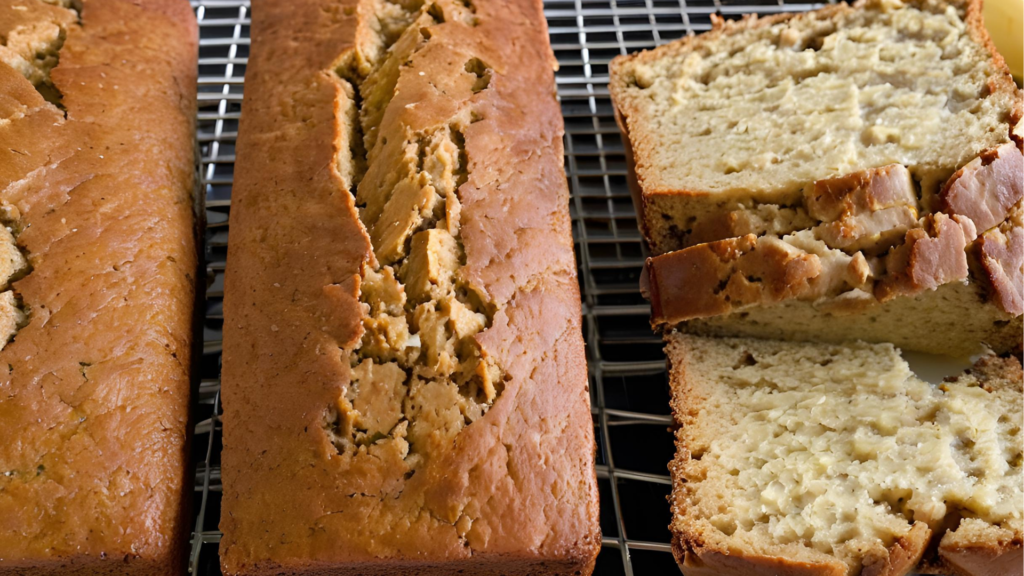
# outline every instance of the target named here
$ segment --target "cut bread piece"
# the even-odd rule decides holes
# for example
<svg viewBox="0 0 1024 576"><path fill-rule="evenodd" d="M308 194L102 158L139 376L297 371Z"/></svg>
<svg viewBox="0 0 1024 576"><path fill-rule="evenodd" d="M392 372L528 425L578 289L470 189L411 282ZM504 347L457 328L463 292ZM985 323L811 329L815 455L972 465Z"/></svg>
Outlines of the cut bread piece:
<svg viewBox="0 0 1024 576"><path fill-rule="evenodd" d="M1020 206L1016 211L998 227L990 230L981 235L977 242L977 248L971 254L987 286L990 297L1002 311L1019 318L1024 311L1024 228Z"/></svg>
<svg viewBox="0 0 1024 576"><path fill-rule="evenodd" d="M916 376L892 344L815 344L743 339L711 339L672 332L666 338L671 371L672 405L677 425L677 455L671 466L673 551L686 576L830 575L901 576L917 569L963 576L1021 574L1024 492L1022 469L1022 372L1019 360L986 355L965 373L938 386Z"/></svg>
<svg viewBox="0 0 1024 576"><path fill-rule="evenodd" d="M853 339L893 343L906 349L965 357L982 351L986 346L999 353L1019 348L1024 330L1021 319L1024 263L1024 238L1019 202L1003 223L978 237L970 219L938 213L923 218L919 226L906 232L903 242L882 255L852 254L830 247L807 229L784 237L751 235L702 244L648 259L648 296L652 303L652 325L656 328L680 327L689 332L707 335L748 336L790 340L820 340L838 342Z"/></svg>
<svg viewBox="0 0 1024 576"><path fill-rule="evenodd" d="M863 228L864 238L858 233L833 247L863 249L875 241L897 240L918 215L944 209L969 195L960 190L941 203L938 199L947 178L982 155L974 171L989 164L988 157L1011 146L1022 115L1022 96L982 25L980 0L863 0L851 7L841 3L808 13L728 21L716 18L711 32L613 60L609 86L619 124L625 137L631 182L641 228L655 254L749 233L782 235L835 222L838 214L822 213L815 201L823 183L836 179L871 180L873 170L893 166L891 185L909 185L910 197L896 196L891 206L852 206L880 212L870 219L851 217L844 220ZM824 240L843 228L834 224L821 227ZM980 232L1002 220L996 217L991 224L978 226Z"/></svg>
<svg viewBox="0 0 1024 576"><path fill-rule="evenodd" d="M955 173L944 186L939 197L939 208L949 215L960 214L971 219L979 231L986 231L998 225L1007 218L1015 204L1019 203L1024 192L1024 157L1014 143L1007 143L999 147L984 152Z"/></svg>

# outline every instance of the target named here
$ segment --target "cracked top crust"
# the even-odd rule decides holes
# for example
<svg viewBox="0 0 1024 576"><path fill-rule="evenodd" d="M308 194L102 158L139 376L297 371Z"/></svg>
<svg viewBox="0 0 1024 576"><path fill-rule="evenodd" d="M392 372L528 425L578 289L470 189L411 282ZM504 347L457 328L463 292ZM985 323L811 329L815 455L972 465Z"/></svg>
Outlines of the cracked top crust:
<svg viewBox="0 0 1024 576"><path fill-rule="evenodd" d="M253 6L253 41L239 144L225 304L222 566L226 574L384 574L500 571L505 574L589 574L600 543L589 400L561 145L562 123L554 96L553 67L540 1L407 2L302 0L288 3L262 1ZM455 384L462 366L479 402L473 405Z"/></svg>
<svg viewBox="0 0 1024 576"><path fill-rule="evenodd" d="M0 511L0 572L27 574L180 574L187 521L185 509L189 375L196 264L193 203L196 58L196 25L187 1L83 0L80 19L68 11L37 0L1 0L0 29L7 42L0 66L0 204L32 271L11 285L28 314L28 322L0 353ZM38 56L31 69L9 58L14 37L22 37Z"/></svg>

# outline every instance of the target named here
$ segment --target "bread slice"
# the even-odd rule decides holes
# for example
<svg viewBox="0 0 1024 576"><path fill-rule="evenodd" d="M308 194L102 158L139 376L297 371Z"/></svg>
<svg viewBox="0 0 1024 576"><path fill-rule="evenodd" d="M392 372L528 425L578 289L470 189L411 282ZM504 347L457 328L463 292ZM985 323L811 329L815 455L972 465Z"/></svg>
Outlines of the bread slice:
<svg viewBox="0 0 1024 576"><path fill-rule="evenodd" d="M982 25L981 0L862 0L851 7L844 3L797 15L782 15L731 22L716 19L711 32L613 60L609 87L625 139L635 200L642 229L655 254L749 233L784 235L811 227L834 248L848 250L901 238L918 217L950 206L939 199L948 178L970 162L1011 142L1020 143L1022 96ZM849 214L820 203L822 188L872 180L875 170L891 171L879 180L902 191L883 202L858 206ZM977 225L980 233L1002 220ZM832 241L843 230L854 237Z"/></svg>
<svg viewBox="0 0 1024 576"><path fill-rule="evenodd" d="M782 237L749 235L697 245L652 258L647 262L648 296L652 303L652 324L657 328L679 326L690 332L708 335L750 336L792 340L820 340L836 342L852 339L893 343L905 349L967 357L988 347L1000 354L1018 348L1021 342L1024 281L1024 231L1019 201L1001 223L978 236L970 218L936 213L923 218L921 225L906 232L902 243L877 256L868 251L844 252L817 238L810 229Z"/></svg>
<svg viewBox="0 0 1024 576"><path fill-rule="evenodd" d="M815 344L743 339L710 339L672 332L666 338L671 370L672 405L677 425L677 455L672 465L673 550L686 576L772 575L899 576L918 569L964 576L1021 574L1024 494L1022 467L1022 371L1019 359L986 356L961 375L936 387L915 374L891 344Z"/></svg>

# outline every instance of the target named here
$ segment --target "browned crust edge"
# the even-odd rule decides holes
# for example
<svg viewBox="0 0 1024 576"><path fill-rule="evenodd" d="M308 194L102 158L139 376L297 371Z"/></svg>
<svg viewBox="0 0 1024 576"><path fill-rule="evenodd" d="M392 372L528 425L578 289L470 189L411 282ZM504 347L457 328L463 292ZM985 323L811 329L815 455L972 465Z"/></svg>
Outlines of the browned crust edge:
<svg viewBox="0 0 1024 576"><path fill-rule="evenodd" d="M1024 311L1024 280L1022 280L1022 269L1024 269L1024 229L1012 227L1005 234L1002 230L994 229L982 235L976 243L971 255L972 260L977 262L978 272L990 298L1005 312L1013 316L1020 316Z"/></svg>
<svg viewBox="0 0 1024 576"><path fill-rule="evenodd" d="M829 564L811 563L784 558L759 555L743 555L720 549L703 541L700 534L690 533L685 529L677 529L674 519L683 515L686 509L684 495L686 482L681 470L690 457L690 451L678 433L675 440L676 454L668 466L672 482L672 489L669 498L673 520L668 527L672 534L671 549L678 565L686 576L846 576L846 565L839 562ZM665 334L665 354L671 381L683 383L685 389L688 352L684 344L677 339L677 332L672 331ZM703 399L695 391L687 388L684 394L671 393L670 404L673 414L673 425L678 429L684 428L687 414L696 415L702 408Z"/></svg>
<svg viewBox="0 0 1024 576"><path fill-rule="evenodd" d="M642 187L638 181L635 165L635 158L627 121L617 104L613 101L613 112L616 123L621 133L624 152L627 164L627 183L634 207L637 224L643 238L650 244L652 237L648 228L646 214L647 206Z"/></svg>
<svg viewBox="0 0 1024 576"><path fill-rule="evenodd" d="M955 576L1021 576L1024 572L1024 547L1019 537L1013 541L1002 543L998 542L967 547L948 547L940 545L938 550L939 556L937 564L943 570Z"/></svg>

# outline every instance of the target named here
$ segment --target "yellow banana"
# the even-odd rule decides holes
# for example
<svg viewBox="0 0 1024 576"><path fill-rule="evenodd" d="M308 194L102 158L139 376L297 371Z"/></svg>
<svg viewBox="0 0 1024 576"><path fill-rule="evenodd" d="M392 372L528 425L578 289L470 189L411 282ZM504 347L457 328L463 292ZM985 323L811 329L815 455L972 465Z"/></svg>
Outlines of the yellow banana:
<svg viewBox="0 0 1024 576"><path fill-rule="evenodd" d="M984 22L998 50L1003 56L1013 75L1019 84L1024 73L1024 13L1024 0L985 0L983 10Z"/></svg>

